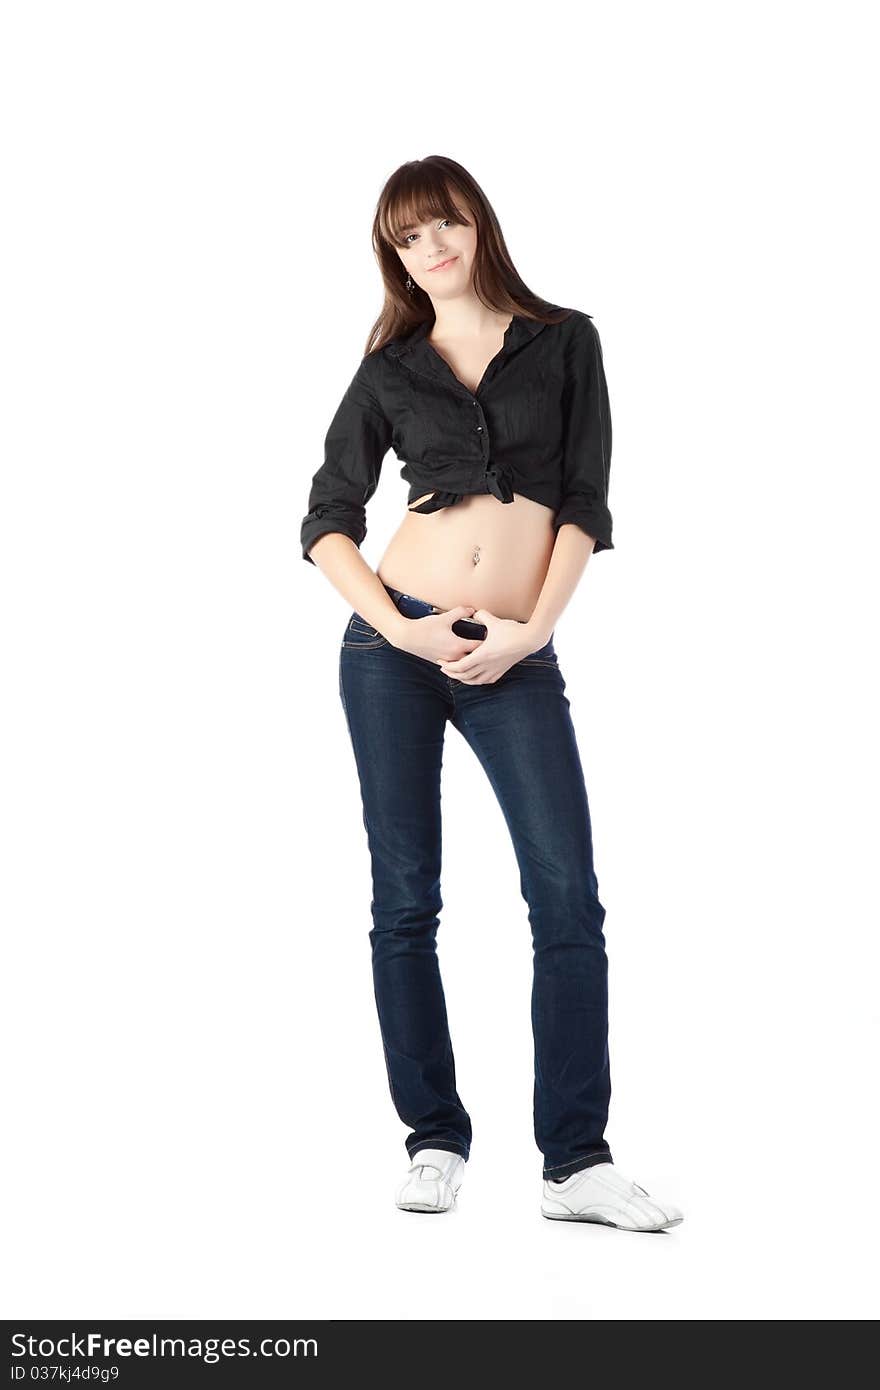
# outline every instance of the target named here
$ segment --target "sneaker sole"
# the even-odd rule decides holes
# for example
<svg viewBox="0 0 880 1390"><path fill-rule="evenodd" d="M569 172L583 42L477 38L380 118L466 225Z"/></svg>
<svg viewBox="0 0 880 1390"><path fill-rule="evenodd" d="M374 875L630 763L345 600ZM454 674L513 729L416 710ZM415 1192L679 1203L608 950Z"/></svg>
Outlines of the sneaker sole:
<svg viewBox="0 0 880 1390"><path fill-rule="evenodd" d="M453 1190L453 1203L448 1207L441 1207L431 1204L414 1202L402 1204L398 1202L395 1203L399 1210L421 1213L436 1213L441 1214L455 1209L457 1202L459 1188Z"/></svg>
<svg viewBox="0 0 880 1390"><path fill-rule="evenodd" d="M437 1214L443 1214L454 1209L454 1205L448 1208L442 1208L425 1204L417 1204L415 1203L402 1205L398 1203L397 1206L399 1210L418 1213Z"/></svg>
<svg viewBox="0 0 880 1390"><path fill-rule="evenodd" d="M661 1225L649 1227L638 1227L624 1226L601 1217L588 1215L551 1213L542 1210L542 1216L549 1220L572 1221L596 1224L602 1224L619 1230L646 1233L650 1233L669 1229L682 1223L685 1218L681 1217L669 1220Z"/></svg>

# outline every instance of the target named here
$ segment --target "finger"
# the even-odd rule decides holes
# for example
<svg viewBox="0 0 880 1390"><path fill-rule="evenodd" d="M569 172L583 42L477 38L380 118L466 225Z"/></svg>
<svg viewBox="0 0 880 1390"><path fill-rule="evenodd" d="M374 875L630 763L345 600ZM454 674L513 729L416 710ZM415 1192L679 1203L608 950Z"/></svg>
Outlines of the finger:
<svg viewBox="0 0 880 1390"><path fill-rule="evenodd" d="M468 674L477 668L478 663L474 662L470 655L466 655L459 658L442 662L443 666L454 674Z"/></svg>
<svg viewBox="0 0 880 1390"><path fill-rule="evenodd" d="M465 684L473 684L480 683L483 675L482 671L467 673L460 673L442 668L444 674L449 676Z"/></svg>
<svg viewBox="0 0 880 1390"><path fill-rule="evenodd" d="M441 663L452 667L456 670L469 670L466 664L473 656L484 644L482 639L472 640L465 652L460 657L443 660Z"/></svg>
<svg viewBox="0 0 880 1390"><path fill-rule="evenodd" d="M471 682L484 675L485 667L480 667L460 668L453 664L443 663L441 667L443 673L465 682Z"/></svg>

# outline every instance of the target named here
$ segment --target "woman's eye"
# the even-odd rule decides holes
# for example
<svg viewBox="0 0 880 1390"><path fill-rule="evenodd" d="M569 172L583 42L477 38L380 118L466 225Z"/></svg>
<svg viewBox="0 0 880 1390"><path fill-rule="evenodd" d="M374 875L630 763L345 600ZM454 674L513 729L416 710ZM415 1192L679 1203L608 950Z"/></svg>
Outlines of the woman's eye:
<svg viewBox="0 0 880 1390"><path fill-rule="evenodd" d="M409 244L409 237L419 235L416 233L410 233L405 236L402 243L405 246ZM454 219L448 218L444 218L439 225L442 226L447 223L452 225Z"/></svg>

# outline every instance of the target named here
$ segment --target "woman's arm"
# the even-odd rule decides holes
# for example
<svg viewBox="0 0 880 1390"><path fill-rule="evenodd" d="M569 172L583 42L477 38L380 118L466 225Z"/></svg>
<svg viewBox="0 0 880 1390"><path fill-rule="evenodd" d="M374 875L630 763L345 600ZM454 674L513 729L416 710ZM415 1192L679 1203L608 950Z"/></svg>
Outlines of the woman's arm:
<svg viewBox="0 0 880 1390"><path fill-rule="evenodd" d="M612 435L610 403L600 338L593 322L585 316L571 340L567 361L567 385L564 400L565 419L563 472L564 498L554 522L557 534L548 572L528 626L537 649L548 641L558 620L568 604L593 552L612 548L612 519L608 504Z"/></svg>
<svg viewBox="0 0 880 1390"><path fill-rule="evenodd" d="M595 538L588 536L578 523L566 523L559 528L546 577L532 615L526 626L530 641L535 643L532 650L537 650L548 642L560 617L567 606L586 568L595 545Z"/></svg>
<svg viewBox="0 0 880 1390"><path fill-rule="evenodd" d="M313 476L308 511L301 524L302 557L320 570L346 601L388 640L395 643L406 621L390 597L381 581L359 552L366 533L366 505L377 489L384 457L390 446L392 430L370 383L370 360L364 357L347 388L326 434L323 464Z"/></svg>
<svg viewBox="0 0 880 1390"><path fill-rule="evenodd" d="M409 621L396 606L376 573L366 561L355 543L348 535L333 532L324 534L311 546L310 555L312 561L344 599L373 627L394 645L399 645Z"/></svg>

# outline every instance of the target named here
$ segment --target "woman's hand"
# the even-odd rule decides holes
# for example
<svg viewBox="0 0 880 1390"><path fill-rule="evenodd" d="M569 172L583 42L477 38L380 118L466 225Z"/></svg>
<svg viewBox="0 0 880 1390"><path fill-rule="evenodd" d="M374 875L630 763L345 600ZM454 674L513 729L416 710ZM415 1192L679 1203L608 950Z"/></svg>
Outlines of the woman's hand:
<svg viewBox="0 0 880 1390"><path fill-rule="evenodd" d="M399 630L399 635L395 633L393 644L400 649L440 665L447 661L454 661L471 653L475 648L483 645L480 639L465 639L452 632L452 624L460 619L473 617L474 609L470 606L459 606L439 613L416 619L405 618Z"/></svg>
<svg viewBox="0 0 880 1390"><path fill-rule="evenodd" d="M439 662L443 673L464 683L473 684L494 683L513 665L539 648L543 643L537 640L528 624L515 620L499 618L487 610L480 609L473 612L473 620L485 624L488 630L486 638L471 645L469 652L457 660Z"/></svg>

